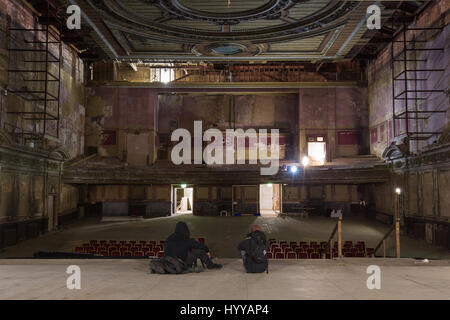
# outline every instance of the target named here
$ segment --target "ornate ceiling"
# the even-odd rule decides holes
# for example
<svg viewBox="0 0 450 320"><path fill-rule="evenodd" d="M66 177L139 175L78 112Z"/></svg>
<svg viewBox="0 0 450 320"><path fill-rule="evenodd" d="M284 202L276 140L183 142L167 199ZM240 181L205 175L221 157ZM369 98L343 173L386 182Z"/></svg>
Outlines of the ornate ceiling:
<svg viewBox="0 0 450 320"><path fill-rule="evenodd" d="M79 5L83 12L83 23L93 29L93 38L110 58L129 62L162 60L167 61L267 61L271 60L282 61L290 60L297 61L336 61L351 57L353 53L352 48L369 40L361 38L367 30L365 22L366 9L373 2L363 1L314 0L70 0L71 3Z"/></svg>

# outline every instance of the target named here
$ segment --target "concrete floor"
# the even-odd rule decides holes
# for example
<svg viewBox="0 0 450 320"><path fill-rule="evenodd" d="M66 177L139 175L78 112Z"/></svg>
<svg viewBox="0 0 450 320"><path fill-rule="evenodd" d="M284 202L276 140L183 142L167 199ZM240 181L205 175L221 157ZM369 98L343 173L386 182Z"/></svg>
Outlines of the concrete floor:
<svg viewBox="0 0 450 320"><path fill-rule="evenodd" d="M280 260L270 262L270 274L244 274L241 262L237 259L219 259L224 266L223 270L218 270L180 275L164 275L150 274L148 268L148 260L20 260L13 259L0 260L0 300L15 299L177 299L204 300L211 299L224 300L233 299L240 300L251 299L255 300L264 299L268 300L283 299L295 300L300 299L437 299L448 300L450 296L450 260L432 261L426 264L411 259L350 258L335 260ZM81 290L68 290L66 284L67 279L66 268L71 265L78 265L81 270ZM366 283L368 276L366 268L370 265L379 265L381 272L381 289L368 290Z"/></svg>
<svg viewBox="0 0 450 320"><path fill-rule="evenodd" d="M207 245L211 248L213 256L221 258L238 258L239 254L236 247L248 231L249 227L255 223L261 225L268 238L275 238L281 240L296 241L327 240L336 223L335 219L320 217L311 217L307 218L286 216L270 217L245 216L239 217L202 217L190 215L180 215L178 216L143 220L137 219L130 221L101 221L93 219L80 220L65 230L46 234L38 238L29 240L8 248L0 253L0 259L13 257L30 258L37 251L67 251L72 252L74 248L91 239L142 240L163 240L172 232L177 221L186 221L190 228L192 237L206 237ZM389 227L379 222L357 217L344 217L343 226L343 240L365 240L368 247L374 247L387 231ZM430 245L424 241L401 236L401 251L402 257L437 259L450 259L450 253L448 249L438 247ZM388 240L387 256L395 256L394 240L392 235ZM381 249L378 254L383 254Z"/></svg>

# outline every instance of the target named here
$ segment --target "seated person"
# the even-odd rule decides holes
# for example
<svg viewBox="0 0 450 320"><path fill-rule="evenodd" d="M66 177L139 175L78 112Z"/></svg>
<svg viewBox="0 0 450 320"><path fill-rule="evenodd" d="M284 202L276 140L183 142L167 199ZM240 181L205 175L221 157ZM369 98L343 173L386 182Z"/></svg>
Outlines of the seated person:
<svg viewBox="0 0 450 320"><path fill-rule="evenodd" d="M245 240L241 242L238 246L238 250L240 250L243 261L244 266L248 274L249 273L260 273L268 270L268 262L266 254L268 250L269 246L264 233L261 230L259 226L255 225L251 227L251 232L247 235Z"/></svg>
<svg viewBox="0 0 450 320"><path fill-rule="evenodd" d="M191 238L190 237L190 232L186 223L181 221L176 224L175 232L168 237L165 242L164 256L176 258L182 260L185 264L186 269L191 267L200 259L203 265L210 269L218 269L222 267L220 264L215 264L211 259L210 250L206 245Z"/></svg>

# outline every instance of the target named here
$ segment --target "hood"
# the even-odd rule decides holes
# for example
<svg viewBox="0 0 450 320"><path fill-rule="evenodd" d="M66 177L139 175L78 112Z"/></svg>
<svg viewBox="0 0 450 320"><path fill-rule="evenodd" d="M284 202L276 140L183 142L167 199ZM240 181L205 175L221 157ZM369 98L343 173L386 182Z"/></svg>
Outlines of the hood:
<svg viewBox="0 0 450 320"><path fill-rule="evenodd" d="M265 240L265 235L262 231L256 230L258 231L255 231L249 234L250 237L257 239Z"/></svg>
<svg viewBox="0 0 450 320"><path fill-rule="evenodd" d="M175 233L184 237L189 238L190 236L190 232L188 227L186 223L182 221L181 221L177 223L175 229Z"/></svg>

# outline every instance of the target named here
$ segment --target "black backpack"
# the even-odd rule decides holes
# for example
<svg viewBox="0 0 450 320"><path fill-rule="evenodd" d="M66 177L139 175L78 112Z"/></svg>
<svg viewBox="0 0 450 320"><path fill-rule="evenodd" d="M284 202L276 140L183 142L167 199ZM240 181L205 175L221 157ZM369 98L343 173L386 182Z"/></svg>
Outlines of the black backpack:
<svg viewBox="0 0 450 320"><path fill-rule="evenodd" d="M267 260L266 252L267 253L266 243L263 238L257 235L252 235L250 239L249 240L249 252L247 252L247 254L255 263L260 264L265 263Z"/></svg>

